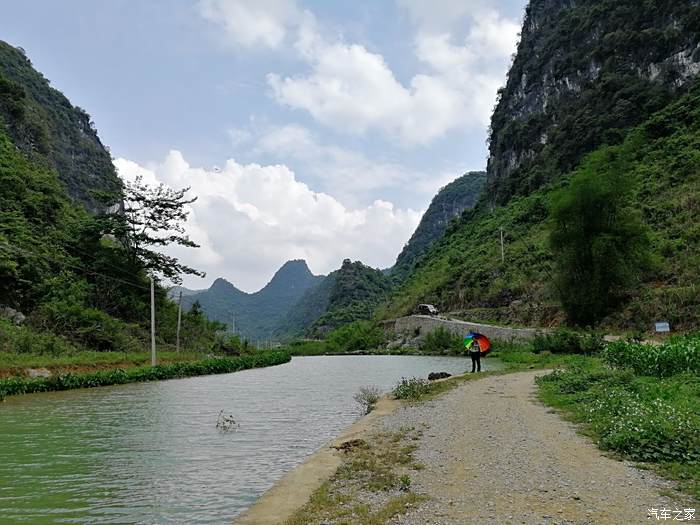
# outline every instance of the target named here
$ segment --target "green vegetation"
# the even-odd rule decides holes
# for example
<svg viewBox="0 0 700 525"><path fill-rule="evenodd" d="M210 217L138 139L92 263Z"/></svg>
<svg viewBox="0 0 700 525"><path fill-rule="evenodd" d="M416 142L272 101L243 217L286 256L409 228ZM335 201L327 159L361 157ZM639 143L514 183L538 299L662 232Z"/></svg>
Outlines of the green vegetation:
<svg viewBox="0 0 700 525"><path fill-rule="evenodd" d="M514 195L526 195L551 182L558 180L577 165L583 156L601 146L621 144L628 129L641 123L676 98L679 86L687 86L694 76L688 67L698 54L692 55L700 41L700 5L696 2L613 0L571 3L534 0L528 5L519 47L491 121L489 172L489 191L491 199L505 205ZM686 53L688 62L671 59L679 53Z"/></svg>
<svg viewBox="0 0 700 525"><path fill-rule="evenodd" d="M262 352L234 358L220 358L173 364L122 369L118 368L90 373L72 373L53 375L49 377L31 378L25 378L17 376L4 379L0 379L0 400L10 395L93 387L178 378L203 375L235 372L243 369L276 365L289 361L291 357L287 352Z"/></svg>
<svg viewBox="0 0 700 525"><path fill-rule="evenodd" d="M368 386L361 387L359 391L355 394L353 398L360 406L364 414L368 414L372 411L382 395L381 391L378 387L370 385Z"/></svg>
<svg viewBox="0 0 700 525"><path fill-rule="evenodd" d="M486 181L486 172L469 172L446 185L436 194L423 216L416 230L399 255L394 266L391 270L392 280L399 282L405 278L414 266L415 262L421 258L432 244L442 236L452 220L459 218L464 211L474 206L481 194Z"/></svg>
<svg viewBox="0 0 700 525"><path fill-rule="evenodd" d="M361 352L377 349L385 343L386 339L386 335L382 329L372 322L368 321L358 321L341 326L329 333L325 340L326 345L330 352L338 353Z"/></svg>
<svg viewBox="0 0 700 525"><path fill-rule="evenodd" d="M26 314L26 320L20 328L0 320L0 361L12 361L10 354L22 354L24 362L78 361L92 352L135 354L148 348L150 323L149 275L162 276L177 281L182 273L198 273L155 250L170 244L195 247L180 228L185 216L186 190L173 190L163 186L148 188L139 183L123 186L117 178L108 152L100 143L86 113L74 107L34 69L21 51L0 42L0 306L9 306ZM184 315L180 348L187 353L226 350L217 332L222 328L196 310ZM167 347L175 344L177 309L158 282L155 295L158 345Z"/></svg>
<svg viewBox="0 0 700 525"><path fill-rule="evenodd" d="M73 107L64 95L49 85L49 81L33 68L31 63L22 50L0 41L0 120L5 124L0 126L10 138L12 143L26 156L41 165L42 170L57 173L62 186L66 188L68 195L91 211L106 210L103 198L105 194L118 194L121 190L121 183L112 164L110 155L100 141L89 115L81 108Z"/></svg>
<svg viewBox="0 0 700 525"><path fill-rule="evenodd" d="M595 164L589 163L577 172L568 187L559 190L550 196L551 206L550 213L553 223L550 240L556 267L556 286L560 302L570 321L577 325L588 326L596 324L622 302L628 291L641 282L644 272L651 268L649 236L638 212L631 207L632 190L629 175L622 166L615 166L615 156L606 160L613 166L601 171Z"/></svg>
<svg viewBox="0 0 700 525"><path fill-rule="evenodd" d="M424 501L426 497L415 494L410 490L411 482L410 473L421 468L414 460L413 454L417 447L415 442L422 436L422 429L403 428L396 432L371 434L367 440L352 440L340 446L345 452L342 463L332 478L314 492L308 502L287 521L285 525L319 525L330 521L350 525L381 525Z"/></svg>
<svg viewBox="0 0 700 525"><path fill-rule="evenodd" d="M416 401L420 400L425 395L430 392L431 388L430 384L427 380L413 377L409 379L403 378L402 377L392 391L392 396L396 399L402 399Z"/></svg>
<svg viewBox="0 0 700 525"><path fill-rule="evenodd" d="M664 474L681 482L681 487L700 498L700 416L700 381L697 373L673 373L675 365L671 363L660 374L658 367L651 366L656 375L645 375L636 371L652 365L639 358L633 362L632 368L620 366L608 367L605 362L624 363L624 358L652 349L626 343L614 343L603 352L603 358L581 358L567 367L538 379L541 397L546 403L563 410L576 421L583 424L584 431L592 436L603 449L613 451L633 460L642 461ZM686 352L694 354L693 360L698 363L698 337L685 340ZM684 342L676 341L679 346Z"/></svg>
<svg viewBox="0 0 700 525"><path fill-rule="evenodd" d="M379 270L373 269L358 261L356 262L346 259L339 270L329 275L326 279L332 279L332 284L329 291L328 302L324 313L313 322L310 331L311 335L325 335L330 331L343 325L357 321L371 319L378 304L387 298L392 285L390 279Z"/></svg>
<svg viewBox="0 0 700 525"><path fill-rule="evenodd" d="M604 347L603 340L601 334L593 332L578 332L564 328L560 328L552 332L536 336L532 342L532 348L533 352L538 353L549 352L555 354L578 354L591 355L600 352Z"/></svg>
<svg viewBox="0 0 700 525"><path fill-rule="evenodd" d="M612 366L631 369L635 374L662 378L682 374L700 374L700 334L675 337L660 345L620 341L608 344L602 354L603 360Z"/></svg>
<svg viewBox="0 0 700 525"><path fill-rule="evenodd" d="M442 354L446 353L453 354L464 354L465 350L464 346L463 339L440 325L434 330L426 334L420 344L420 349L422 353L429 354Z"/></svg>
<svg viewBox="0 0 700 525"><path fill-rule="evenodd" d="M638 288L626 291L623 302L601 322L600 326L647 331L654 320L667 319L676 330L691 329L700 325L700 239L698 221L700 177L700 85L650 118L642 125L628 132L623 142L615 146L604 146L586 157L573 175L590 172L603 179L619 175L632 181L630 199L632 206L640 211L644 225L648 228L651 246L649 252L657 263ZM483 202L449 227L444 237L433 245L405 282L397 288L389 302L379 309L380 317L387 318L410 313L417 303L435 303L442 311L457 310L474 320L485 319L506 324L545 325L561 321L561 309L554 283L554 257L549 243L551 195L569 184L564 180L525 196L512 197L505 205L492 210ZM500 257L499 230L502 226L504 230L506 260L502 265Z"/></svg>

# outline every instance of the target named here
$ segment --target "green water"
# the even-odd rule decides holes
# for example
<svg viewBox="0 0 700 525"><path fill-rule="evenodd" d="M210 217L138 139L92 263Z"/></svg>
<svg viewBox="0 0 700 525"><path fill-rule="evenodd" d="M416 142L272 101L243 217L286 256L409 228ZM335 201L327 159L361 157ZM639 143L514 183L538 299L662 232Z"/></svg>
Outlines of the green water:
<svg viewBox="0 0 700 525"><path fill-rule="evenodd" d="M12 397L0 405L0 523L55 524L59 523L100 524L132 523L153 524L227 524L287 472L359 417L352 395L363 385L374 384L388 391L400 377L425 376L432 371L463 372L469 364L464 358L400 356L299 357L284 365L229 374L83 390ZM223 409L240 423L239 431L224 433L216 429L217 414ZM484 359L484 369L494 363Z"/></svg>

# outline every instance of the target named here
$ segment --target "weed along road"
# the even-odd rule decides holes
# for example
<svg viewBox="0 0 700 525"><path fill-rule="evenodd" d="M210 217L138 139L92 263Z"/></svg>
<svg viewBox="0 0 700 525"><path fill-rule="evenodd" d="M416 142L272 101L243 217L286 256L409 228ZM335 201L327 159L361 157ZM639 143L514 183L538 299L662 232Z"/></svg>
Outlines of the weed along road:
<svg viewBox="0 0 700 525"><path fill-rule="evenodd" d="M534 379L548 372L528 370L504 374L489 374L479 377L468 375L442 383L413 402L399 403L390 413L378 418L347 442L338 471L311 494L305 505L279 521L247 521L256 525L279 523L289 525L387 524L392 525L481 525L485 524L622 525L654 522L654 512L678 510L685 521L692 522L697 503L691 496L679 492L675 484L649 471L605 455L592 440L577 433L576 427L539 401ZM265 516L264 509L254 508L258 517ZM265 505L265 497L257 505Z"/></svg>
<svg viewBox="0 0 700 525"><path fill-rule="evenodd" d="M414 456L425 467L412 474L414 491L429 496L428 501L406 515L395 518L391 523L417 525L440 524L542 524L622 524L649 523L648 509L695 507L685 496L667 497L672 484L647 471L639 470L630 464L606 457L589 439L578 434L573 426L536 399L535 377L544 373L530 371L469 381L439 398L422 404L403 407L382 422L385 429L404 427L426 428Z"/></svg>

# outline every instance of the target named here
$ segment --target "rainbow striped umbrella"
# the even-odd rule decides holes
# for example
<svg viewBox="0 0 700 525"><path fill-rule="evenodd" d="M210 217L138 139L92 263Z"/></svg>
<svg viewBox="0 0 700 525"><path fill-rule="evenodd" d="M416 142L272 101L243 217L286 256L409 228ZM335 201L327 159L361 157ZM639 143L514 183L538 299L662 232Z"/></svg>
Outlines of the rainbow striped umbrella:
<svg viewBox="0 0 700 525"><path fill-rule="evenodd" d="M490 350L491 346L491 342L487 337L482 334L477 333L473 332L469 332L464 339L464 346L468 351L474 341L478 342L481 351L481 355L485 355Z"/></svg>

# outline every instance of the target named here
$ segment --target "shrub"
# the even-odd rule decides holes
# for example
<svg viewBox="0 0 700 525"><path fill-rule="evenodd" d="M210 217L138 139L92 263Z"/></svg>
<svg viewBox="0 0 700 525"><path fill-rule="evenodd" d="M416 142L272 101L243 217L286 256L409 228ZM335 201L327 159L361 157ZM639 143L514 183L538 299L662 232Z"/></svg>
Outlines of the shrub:
<svg viewBox="0 0 700 525"><path fill-rule="evenodd" d="M378 387L369 385L371 386L365 386L360 388L359 392L354 395L354 399L361 407L364 413L367 414L371 412L381 396L381 391Z"/></svg>
<svg viewBox="0 0 700 525"><path fill-rule="evenodd" d="M685 372L700 373L700 333L695 335L674 337L662 345L658 345L619 341L607 344L602 354L603 360L613 366L631 368L636 374L660 377L667 377Z"/></svg>
<svg viewBox="0 0 700 525"><path fill-rule="evenodd" d="M439 326L438 328L426 334L420 344L421 351L427 353L461 353L464 351L463 346L463 339L449 331L444 326Z"/></svg>
<svg viewBox="0 0 700 525"><path fill-rule="evenodd" d="M572 330L564 329L558 329L554 332L535 336L532 343L534 353L538 353L547 351L555 354L559 353L576 354L584 354L588 355L598 353L604 347L602 337L596 333L589 333L583 334Z"/></svg>
<svg viewBox="0 0 700 525"><path fill-rule="evenodd" d="M431 387L428 381L414 377L409 379L402 378L392 391L393 398L400 399L419 400L421 397L430 392Z"/></svg>
<svg viewBox="0 0 700 525"><path fill-rule="evenodd" d="M384 332L377 324L367 321L358 321L343 326L332 331L327 337L326 342L329 350L333 352L344 352L363 351L375 349L383 345L386 340L386 336Z"/></svg>

